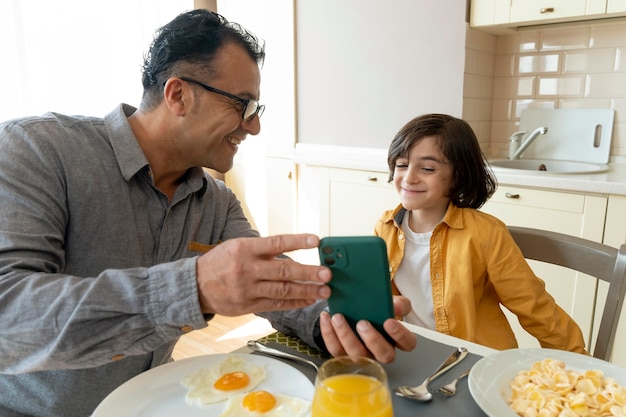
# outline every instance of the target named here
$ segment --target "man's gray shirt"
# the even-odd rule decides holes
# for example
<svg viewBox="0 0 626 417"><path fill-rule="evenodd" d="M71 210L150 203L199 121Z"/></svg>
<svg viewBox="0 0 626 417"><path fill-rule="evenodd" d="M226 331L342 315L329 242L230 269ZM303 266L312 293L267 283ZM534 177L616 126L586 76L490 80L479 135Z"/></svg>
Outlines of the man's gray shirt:
<svg viewBox="0 0 626 417"><path fill-rule="evenodd" d="M178 337L186 331L206 326L206 319L200 311L196 283L196 257L221 241L240 236L258 236L246 219L235 196L222 182L214 180L200 168L190 169L171 201L155 187L147 161L132 132L127 119L136 109L122 104L105 118L71 117L55 114L10 121L0 125L0 315L0 415L4 417L26 415L51 417L88 416L103 398L122 383L143 371L171 360L171 351Z"/></svg>

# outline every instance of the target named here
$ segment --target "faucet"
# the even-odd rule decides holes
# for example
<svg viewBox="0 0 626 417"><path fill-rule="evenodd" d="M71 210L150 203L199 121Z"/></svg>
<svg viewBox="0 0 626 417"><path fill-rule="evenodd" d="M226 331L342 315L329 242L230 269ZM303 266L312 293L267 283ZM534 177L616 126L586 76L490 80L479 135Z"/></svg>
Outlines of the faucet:
<svg viewBox="0 0 626 417"><path fill-rule="evenodd" d="M524 139L520 146L520 138L528 131L520 131L516 132L510 137L509 142L509 159L519 159L521 154L530 146L539 135L545 135L548 131L548 127L539 127L533 131Z"/></svg>

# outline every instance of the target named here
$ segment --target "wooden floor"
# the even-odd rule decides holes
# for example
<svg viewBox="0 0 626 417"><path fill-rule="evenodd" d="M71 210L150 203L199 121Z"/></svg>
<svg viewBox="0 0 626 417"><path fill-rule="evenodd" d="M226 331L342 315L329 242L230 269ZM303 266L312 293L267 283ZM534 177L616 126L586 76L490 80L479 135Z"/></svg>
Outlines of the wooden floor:
<svg viewBox="0 0 626 417"><path fill-rule="evenodd" d="M251 314L235 317L215 316L212 320L208 322L208 327L198 330L193 331L181 337L174 350L173 355L174 360L182 359L202 355L220 353L227 353L237 349L243 346L251 339L257 339L266 335L274 332L274 330L266 319Z"/></svg>

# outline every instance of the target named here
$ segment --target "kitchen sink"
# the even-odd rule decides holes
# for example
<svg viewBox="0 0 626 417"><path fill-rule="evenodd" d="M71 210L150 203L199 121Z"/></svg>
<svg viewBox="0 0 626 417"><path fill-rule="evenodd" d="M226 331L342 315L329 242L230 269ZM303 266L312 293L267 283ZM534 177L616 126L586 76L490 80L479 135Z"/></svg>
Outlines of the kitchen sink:
<svg viewBox="0 0 626 417"><path fill-rule="evenodd" d="M492 168L496 171L500 169L504 171L512 171L530 173L542 172L556 174L584 174L601 173L609 170L608 165L604 164L597 164L585 162L573 161L542 159L505 159L501 160L494 160L489 162Z"/></svg>

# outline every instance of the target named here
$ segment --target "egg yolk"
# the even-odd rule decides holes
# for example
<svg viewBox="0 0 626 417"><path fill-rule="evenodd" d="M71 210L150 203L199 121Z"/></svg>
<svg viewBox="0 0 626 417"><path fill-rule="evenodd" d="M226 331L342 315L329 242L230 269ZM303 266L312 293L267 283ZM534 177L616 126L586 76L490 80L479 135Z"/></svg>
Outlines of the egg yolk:
<svg viewBox="0 0 626 417"><path fill-rule="evenodd" d="M237 390L246 387L250 383L250 379L249 375L243 372L233 372L222 375L214 384L214 388L220 390L224 391L228 391Z"/></svg>
<svg viewBox="0 0 626 417"><path fill-rule="evenodd" d="M244 396L243 401L243 405L248 411L253 412L258 412L263 413L268 411L275 407L276 403L276 399L273 395L268 392L264 391L255 391L257 392L252 392Z"/></svg>

